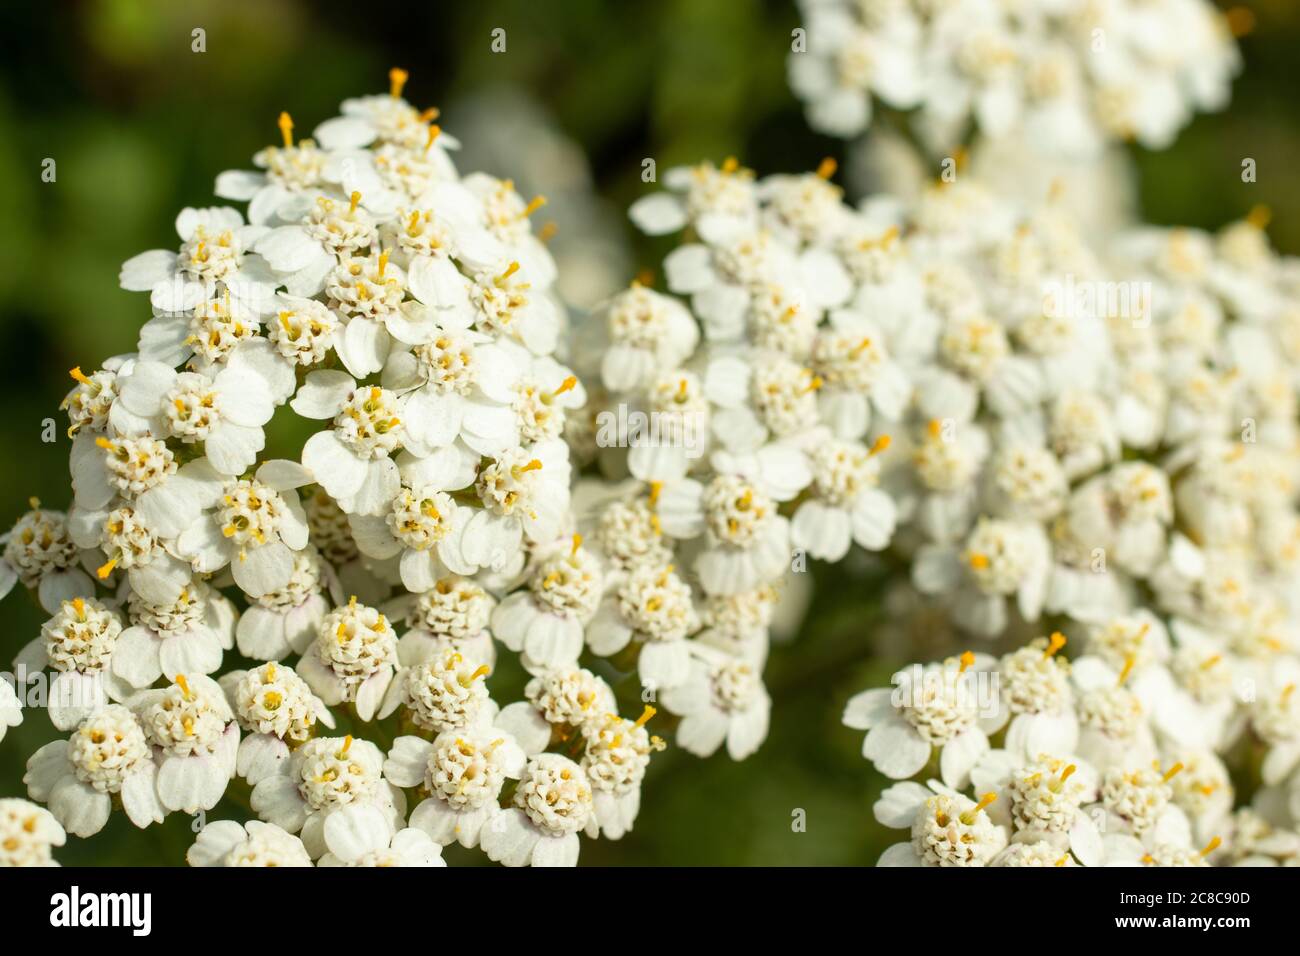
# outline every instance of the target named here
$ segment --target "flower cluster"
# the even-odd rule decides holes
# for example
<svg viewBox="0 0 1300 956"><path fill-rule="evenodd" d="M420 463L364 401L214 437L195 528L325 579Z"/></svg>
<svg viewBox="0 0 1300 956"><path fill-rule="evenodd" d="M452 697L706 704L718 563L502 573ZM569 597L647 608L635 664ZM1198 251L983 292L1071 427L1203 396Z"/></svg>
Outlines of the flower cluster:
<svg viewBox="0 0 1300 956"><path fill-rule="evenodd" d="M1135 140L1150 148L1165 148L1196 112L1220 109L1227 103L1229 83L1241 64L1233 35L1250 27L1245 13L1226 16L1206 0L1037 0L1009 5L980 0L799 0L803 33L792 46L788 61L790 85L804 102L809 123L820 132L843 137L855 136L871 124L874 110L915 111L915 130L932 151L946 150L964 141L972 124L993 140L1021 134L1042 151L1089 157L1110 140Z"/></svg>
<svg viewBox="0 0 1300 956"><path fill-rule="evenodd" d="M583 546L571 508L566 416L586 402L583 386L557 356L565 324L553 260L529 220L546 199L521 197L509 181L455 169L455 140L401 95L407 74L392 70L390 93L353 99L305 139L282 113L279 142L254 156L255 171L227 171L216 179L218 197L248 204L184 210L176 219L179 247L144 252L122 265L121 287L148 295L152 311L135 349L88 374L76 369L68 398L73 503L66 513L33 506L4 538L0 588L27 587L51 617L17 659L22 686L0 685L0 731L22 719L20 692L48 679L49 718L66 735L33 754L23 781L48 812L11 800L0 811L7 855L17 862L48 862L50 845L100 832L117 806L140 828L175 814L208 814L229 794L258 818L207 822L187 858L192 865L442 865L442 846L457 841L510 865L574 865L580 833L617 839L633 827L648 756L664 745L638 722L622 721L614 694L601 678L577 667L584 627L606 598L601 559ZM485 683L496 667L495 638L536 674L526 700L500 710ZM266 426L279 411L313 423L299 456L271 457ZM323 736L342 721L359 735Z"/></svg>

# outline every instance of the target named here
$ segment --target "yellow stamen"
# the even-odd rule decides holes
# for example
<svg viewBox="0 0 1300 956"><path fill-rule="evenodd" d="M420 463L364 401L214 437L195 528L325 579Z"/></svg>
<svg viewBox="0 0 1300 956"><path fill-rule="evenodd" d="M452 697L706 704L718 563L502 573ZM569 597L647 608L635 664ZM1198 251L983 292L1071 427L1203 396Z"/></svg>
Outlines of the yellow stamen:
<svg viewBox="0 0 1300 956"><path fill-rule="evenodd" d="M268 662L266 666L266 680L270 681L274 681L276 675L275 662Z"/></svg>
<svg viewBox="0 0 1300 956"><path fill-rule="evenodd" d="M547 198L543 195L538 195L529 202L521 215L525 218L530 216L539 209L547 204Z"/></svg>
<svg viewBox="0 0 1300 956"><path fill-rule="evenodd" d="M400 68L395 67L389 70L390 90L390 95L394 98L399 98L408 79L409 75L407 71Z"/></svg>
<svg viewBox="0 0 1300 956"><path fill-rule="evenodd" d="M431 148L435 141L440 135L442 131L438 124L430 124L428 128L427 137L425 147L426 152Z"/></svg>
<svg viewBox="0 0 1300 956"><path fill-rule="evenodd" d="M539 241L545 243L550 241L558 231L558 225L553 221L548 221L542 225L537 234Z"/></svg>
<svg viewBox="0 0 1300 956"><path fill-rule="evenodd" d="M825 157L820 163L816 171L816 175L823 180L829 180L835 173L838 167L837 161L831 157Z"/></svg>
<svg viewBox="0 0 1300 956"><path fill-rule="evenodd" d="M383 279L390 255L390 250L385 250L378 256L378 265L377 272L378 278Z"/></svg>
<svg viewBox="0 0 1300 956"><path fill-rule="evenodd" d="M69 370L69 375L76 381L82 384L91 384L91 380L83 373L79 366Z"/></svg>
<svg viewBox="0 0 1300 956"><path fill-rule="evenodd" d="M469 681L472 682L478 678L487 676L491 671L490 665L482 664L470 675Z"/></svg>
<svg viewBox="0 0 1300 956"><path fill-rule="evenodd" d="M973 824L978 814L994 802L996 801L998 795L994 792L987 792L974 807L960 814L960 818L963 823L968 826Z"/></svg>
<svg viewBox="0 0 1300 956"><path fill-rule="evenodd" d="M349 213L355 213L356 210L361 200L361 192L354 190L350 196L350 200Z"/></svg>
<svg viewBox="0 0 1300 956"><path fill-rule="evenodd" d="M1119 677L1118 686L1123 686L1130 675L1135 665L1135 658L1131 655L1126 658L1125 665Z"/></svg>
<svg viewBox="0 0 1300 956"><path fill-rule="evenodd" d="M344 742L341 749L337 755L340 759L347 754L353 742L353 736L349 734L345 736Z"/></svg>
<svg viewBox="0 0 1300 956"><path fill-rule="evenodd" d="M1070 764L1065 768L1060 777L1060 782L1063 784L1077 769L1076 765Z"/></svg>
<svg viewBox="0 0 1300 956"><path fill-rule="evenodd" d="M874 442L870 449L870 454L873 455L879 454L889 448L892 440L890 435L886 434L882 434Z"/></svg>
<svg viewBox="0 0 1300 956"><path fill-rule="evenodd" d="M520 269L520 263L517 261L512 261L503 273L496 278L499 283L506 280Z"/></svg>
<svg viewBox="0 0 1300 956"><path fill-rule="evenodd" d="M967 559L970 566L977 570L986 570L990 565L990 560L988 556L979 552L974 552L969 554Z"/></svg>
<svg viewBox="0 0 1300 956"><path fill-rule="evenodd" d="M1222 839L1218 836L1216 836L1204 847L1200 853L1201 857L1206 857L1215 851L1222 843Z"/></svg>
<svg viewBox="0 0 1300 956"><path fill-rule="evenodd" d="M1235 6L1225 12L1226 23L1229 31L1234 38L1241 38L1253 32L1256 24L1256 18L1253 12L1249 8L1242 6Z"/></svg>
<svg viewBox="0 0 1300 956"><path fill-rule="evenodd" d="M576 533L573 536L571 556L576 555L583 542L583 535Z"/></svg>
<svg viewBox="0 0 1300 956"><path fill-rule="evenodd" d="M72 600L75 611L79 619L84 619L85 615L85 603L83 598L77 597Z"/></svg>
<svg viewBox="0 0 1300 956"><path fill-rule="evenodd" d="M971 651L967 650L960 656L959 661L960 662L959 673L964 673L964 671L975 664L975 659L974 655Z"/></svg>
<svg viewBox="0 0 1300 956"><path fill-rule="evenodd" d="M1253 206L1246 217L1246 222L1257 229L1262 230L1266 229L1271 221L1272 215L1270 207L1264 204L1258 204Z"/></svg>
<svg viewBox="0 0 1300 956"><path fill-rule="evenodd" d="M293 146L292 132L294 125L289 113L282 111L279 115L277 124L282 135L284 148L288 149Z"/></svg>
<svg viewBox="0 0 1300 956"><path fill-rule="evenodd" d="M1163 776L1163 781L1167 783L1175 776L1184 769L1183 763L1179 762L1173 765Z"/></svg>
<svg viewBox="0 0 1300 956"><path fill-rule="evenodd" d="M724 173L729 174L736 172L739 168L739 163L736 157L730 156L725 159L721 167L721 171Z"/></svg>
<svg viewBox="0 0 1300 956"><path fill-rule="evenodd" d="M635 727L640 728L644 726L651 719L656 715L657 711L653 706L646 705L642 714L635 723Z"/></svg>
<svg viewBox="0 0 1300 956"><path fill-rule="evenodd" d="M1049 638L1048 646L1044 654L1044 659L1054 655L1067 644L1067 639L1061 632L1057 631L1052 633Z"/></svg>
<svg viewBox="0 0 1300 956"><path fill-rule="evenodd" d="M663 481L653 481L649 483L649 503L652 508L656 505L663 488Z"/></svg>
<svg viewBox="0 0 1300 956"><path fill-rule="evenodd" d="M560 386L552 393L552 397L571 391L578 383L578 379L574 376L570 375L564 379Z"/></svg>
<svg viewBox="0 0 1300 956"><path fill-rule="evenodd" d="M175 683L182 691L183 695L186 700L192 700L194 696L192 691L184 674L178 673L174 679Z"/></svg>
<svg viewBox="0 0 1300 956"><path fill-rule="evenodd" d="M436 119L440 116L440 110L436 107L429 107L420 113L419 116L420 121L424 123L428 123Z"/></svg>
<svg viewBox="0 0 1300 956"><path fill-rule="evenodd" d="M107 562L99 567L96 572L97 576L100 580L106 579L110 575L120 558L120 556L115 556Z"/></svg>

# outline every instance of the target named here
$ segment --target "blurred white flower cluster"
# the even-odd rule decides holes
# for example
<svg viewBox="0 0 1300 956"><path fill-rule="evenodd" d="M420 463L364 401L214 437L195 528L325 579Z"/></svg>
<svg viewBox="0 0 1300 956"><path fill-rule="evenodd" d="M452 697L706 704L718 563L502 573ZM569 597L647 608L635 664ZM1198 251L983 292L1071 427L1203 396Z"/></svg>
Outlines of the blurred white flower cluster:
<svg viewBox="0 0 1300 956"><path fill-rule="evenodd" d="M847 138L863 132L880 110L915 111L916 132L932 153L964 143L972 123L985 136L997 139L1020 133L1041 152L1091 156L1111 140L1135 140L1150 148L1165 148L1196 112L1222 109L1240 60L1232 34L1246 27L1243 15L1226 16L1206 0L1032 0L1010 4L988 0L799 0L804 36L795 40L788 61L790 83L805 105L809 123L820 132Z"/></svg>
<svg viewBox="0 0 1300 956"><path fill-rule="evenodd" d="M87 373L75 368L68 398L73 503L66 513L33 506L3 539L0 588L30 588L50 619L15 661L18 684L0 683L0 732L23 719L23 702L42 701L62 737L31 755L23 782L47 811L13 799L0 804L0 860L45 863L66 833L85 838L102 830L115 807L141 828L179 812L196 818L191 865L442 865L442 847L456 841L509 865L574 865L581 834L617 839L633 826L649 756L664 744L647 729L654 707L623 720L611 687L578 664L585 625L604 599L604 571L572 519L565 416L585 403L583 385L556 357L566 319L552 291L556 267L529 220L546 199L520 197L509 181L455 170L453 138L401 96L406 73L392 70L390 93L353 99L305 139L282 113L279 142L252 158L257 170L221 173L216 194L248 206L186 209L177 217L178 248L147 251L123 264L121 286L148 295L153 313L134 351ZM519 655L532 677L523 700L501 708L486 687L498 661L493 636ZM266 447L295 434L280 423L288 416L311 422L300 456L271 457ZM249 822L206 819L225 797L249 807Z"/></svg>

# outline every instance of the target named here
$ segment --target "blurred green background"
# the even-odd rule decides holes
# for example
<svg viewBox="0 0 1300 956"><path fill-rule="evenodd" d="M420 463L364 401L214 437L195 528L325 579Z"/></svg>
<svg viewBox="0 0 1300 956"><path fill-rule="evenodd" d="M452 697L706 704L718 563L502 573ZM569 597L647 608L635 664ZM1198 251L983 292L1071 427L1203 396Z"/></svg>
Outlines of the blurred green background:
<svg viewBox="0 0 1300 956"><path fill-rule="evenodd" d="M487 169L519 178L536 138L522 135L519 103L575 142L586 155L604 232L586 237L593 249L626 270L618 285L644 267L655 268L668 246L637 240L619 211L644 192L640 162L652 156L660 167L734 155L761 173L810 170L827 154L844 160L846 145L810 133L786 84L784 61L798 16L792 3L764 0L597 0L359 4L297 0L105 0L4 6L0 98L0 378L6 389L0 428L0 522L8 527L35 493L53 508L68 504L66 423L57 410L74 364L91 369L111 355L132 350L148 300L116 288L119 263L141 250L176 245L172 220L183 205L213 205L212 179L276 139L275 117L288 109L304 135L348 96L384 90L390 65L410 70L407 97L420 106L438 104L448 131L489 130L498 148ZM772 734L758 754L738 766L721 754L705 762L671 750L653 762L636 831L621 843L584 842L583 863L688 864L870 864L894 838L874 823L869 810L884 783L858 754L862 735L838 724L844 700L859 688L885 684L898 665L925 656L925 634L895 634L868 568L817 569L811 610L794 642L774 648L767 676L774 701ZM1242 43L1246 64L1227 113L1198 117L1166 153L1131 150L1142 211L1150 221L1215 227L1264 202L1275 212L1270 232L1281 251L1300 252L1300 193L1291 179L1300 146L1300 115L1295 106L1300 7L1295 0L1250 0L1257 27ZM73 840L56 855L67 864L180 863L193 835L180 815L141 833L117 813L107 830L91 841ZM42 712L32 711L0 744L0 796L25 796L20 780L27 755L55 734ZM37 633L43 617L33 602L16 592L3 605L0 669ZM1258 161L1258 183L1239 182L1245 155ZM60 441L41 443L42 421L57 419ZM507 30L507 52L490 52L491 30ZM47 157L57 162L57 181L44 184L40 172ZM206 30L206 53L191 52L193 29ZM791 828L795 810L806 811L806 833ZM481 858L452 851L452 863Z"/></svg>

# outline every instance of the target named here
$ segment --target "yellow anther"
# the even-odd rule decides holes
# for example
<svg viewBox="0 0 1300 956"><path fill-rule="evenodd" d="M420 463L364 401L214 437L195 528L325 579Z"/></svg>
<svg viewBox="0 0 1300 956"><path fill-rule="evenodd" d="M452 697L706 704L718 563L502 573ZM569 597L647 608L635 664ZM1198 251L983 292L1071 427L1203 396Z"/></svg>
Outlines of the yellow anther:
<svg viewBox="0 0 1300 956"><path fill-rule="evenodd" d="M268 662L266 666L266 680L271 681L275 681L276 671L276 667L274 662Z"/></svg>
<svg viewBox="0 0 1300 956"><path fill-rule="evenodd" d="M84 621L85 615L85 603L83 598L78 597L71 600L78 618Z"/></svg>
<svg viewBox="0 0 1300 956"><path fill-rule="evenodd" d="M975 664L975 655L969 650L963 652L959 659L959 673L962 673Z"/></svg>
<svg viewBox="0 0 1300 956"><path fill-rule="evenodd" d="M523 211L522 218L526 218L530 216L535 212L547 204L547 198L543 195L537 195L529 202Z"/></svg>
<svg viewBox="0 0 1300 956"><path fill-rule="evenodd" d="M1208 658L1200 665L1200 669L1207 670L1213 667L1222 660L1222 655L1216 654Z"/></svg>
<svg viewBox="0 0 1300 956"><path fill-rule="evenodd" d="M115 556L98 568L96 572L97 576L100 580L106 579L111 573L119 561L120 556Z"/></svg>
<svg viewBox="0 0 1300 956"><path fill-rule="evenodd" d="M481 677L485 677L491 673L491 667L487 664L482 664L471 674L469 680L473 682Z"/></svg>
<svg viewBox="0 0 1300 956"><path fill-rule="evenodd" d="M116 451L116 445L108 439L102 436L98 436L95 440L96 445L102 449L113 451Z"/></svg>
<svg viewBox="0 0 1300 956"><path fill-rule="evenodd" d="M663 488L663 481L651 481L649 484L649 506L654 507L657 503Z"/></svg>
<svg viewBox="0 0 1300 956"><path fill-rule="evenodd" d="M181 689L183 696L186 700L193 700L194 696L192 691L184 674L178 673L174 679L175 684Z"/></svg>
<svg viewBox="0 0 1300 956"><path fill-rule="evenodd" d="M353 742L353 736L349 734L345 736L343 744L340 750L337 754L337 758L341 759L346 756Z"/></svg>
<svg viewBox="0 0 1300 956"><path fill-rule="evenodd" d="M390 250L384 250L378 257L377 275L379 279L383 280L390 255Z"/></svg>
<svg viewBox="0 0 1300 956"><path fill-rule="evenodd" d="M69 375L76 381L82 384L91 384L91 380L83 373L79 366L69 370Z"/></svg>
<svg viewBox="0 0 1300 956"><path fill-rule="evenodd" d="M355 213L355 212L362 198L360 191L354 190L350 196L349 214Z"/></svg>
<svg viewBox="0 0 1300 956"><path fill-rule="evenodd" d="M570 375L564 379L560 385L552 394L553 397L570 391L577 386L578 380L576 376Z"/></svg>
<svg viewBox="0 0 1300 956"><path fill-rule="evenodd" d="M1272 218L1272 213L1270 207L1264 204L1255 204L1251 209L1245 218L1246 222L1257 229L1262 230L1266 229Z"/></svg>
<svg viewBox="0 0 1300 956"><path fill-rule="evenodd" d="M872 339L869 337L863 337L850 351L850 357L855 358L864 351L872 346Z"/></svg>
<svg viewBox="0 0 1300 956"><path fill-rule="evenodd" d="M440 116L440 110L436 107L430 107L419 113L419 118L422 123L428 123L436 119Z"/></svg>
<svg viewBox="0 0 1300 956"><path fill-rule="evenodd" d="M973 552L968 555L967 560L969 564L973 569L980 570L986 570L990 565L990 560L988 556L980 552Z"/></svg>
<svg viewBox="0 0 1300 956"><path fill-rule="evenodd" d="M1162 780L1167 783L1175 776L1184 769L1183 763L1177 762L1164 773Z"/></svg>
<svg viewBox="0 0 1300 956"><path fill-rule="evenodd" d="M1134 656L1130 655L1125 659L1125 665L1118 679L1118 686L1123 686L1130 675L1135 665L1135 660Z"/></svg>
<svg viewBox="0 0 1300 956"><path fill-rule="evenodd" d="M425 149L426 153L430 149L442 132L441 127L437 124L430 124L428 128Z"/></svg>
<svg viewBox="0 0 1300 956"><path fill-rule="evenodd" d="M520 269L520 263L517 261L512 261L505 270L504 272L497 277L497 282L502 282L508 279L516 272Z"/></svg>
<svg viewBox="0 0 1300 956"><path fill-rule="evenodd" d="M287 149L293 146L292 132L294 125L289 113L282 111L278 116L277 124L282 135L283 143L283 147Z"/></svg>
<svg viewBox="0 0 1300 956"><path fill-rule="evenodd" d="M545 243L550 241L558 231L558 224L552 220L544 223L537 233L539 241Z"/></svg>
<svg viewBox="0 0 1300 956"><path fill-rule="evenodd" d="M1222 840L1219 836L1215 836L1201 851L1200 854L1202 857L1206 857L1215 851L1222 844Z"/></svg>
<svg viewBox="0 0 1300 956"><path fill-rule="evenodd" d="M831 157L825 157L820 163L816 171L816 175L823 180L829 180L835 173L838 167L837 161Z"/></svg>
<svg viewBox="0 0 1300 956"><path fill-rule="evenodd" d="M1062 648L1066 645L1067 641L1066 637L1060 632L1056 631L1051 634L1049 638L1048 646L1044 653L1044 658L1048 658L1056 654Z"/></svg>
<svg viewBox="0 0 1300 956"><path fill-rule="evenodd" d="M739 169L739 162L736 157L730 156L725 159L721 167L721 171L727 174L731 174L735 172Z"/></svg>
<svg viewBox="0 0 1300 956"><path fill-rule="evenodd" d="M886 434L882 434L875 441L868 452L872 455L878 454L889 448L892 440L890 435Z"/></svg>
<svg viewBox="0 0 1300 956"><path fill-rule="evenodd" d="M1226 11L1224 15L1228 29L1234 38L1241 38L1253 32L1256 24L1255 13L1245 6L1235 6Z"/></svg>
<svg viewBox="0 0 1300 956"><path fill-rule="evenodd" d="M930 437L936 439L940 437L942 430L942 422L938 419L930 419L927 424L927 431Z"/></svg>
<svg viewBox="0 0 1300 956"><path fill-rule="evenodd" d="M542 469L542 463L537 459L533 459L523 466L518 466L521 472L528 472Z"/></svg>
<svg viewBox="0 0 1300 956"><path fill-rule="evenodd" d="M984 795L974 807L960 814L960 819L965 825L969 826L973 824L978 814L997 800L997 794L990 791Z"/></svg>
<svg viewBox="0 0 1300 956"><path fill-rule="evenodd" d="M647 704L644 708L642 714L635 723L635 727L640 728L642 727L657 714L656 708Z"/></svg>
<svg viewBox="0 0 1300 956"><path fill-rule="evenodd" d="M409 75L407 71L397 67L395 67L389 70L390 90L390 95L394 98L399 98L408 79Z"/></svg>
<svg viewBox="0 0 1300 956"><path fill-rule="evenodd" d="M571 552L571 556L576 555L583 542L583 536L576 532L573 537Z"/></svg>
<svg viewBox="0 0 1300 956"><path fill-rule="evenodd" d="M1066 865L1069 859L1069 854L1065 854L1059 858L1055 861L1054 866L1058 867L1062 867Z"/></svg>
<svg viewBox="0 0 1300 956"><path fill-rule="evenodd" d="M194 721L192 717L187 715L182 720L182 724L184 735L187 737L194 737Z"/></svg>
<svg viewBox="0 0 1300 956"><path fill-rule="evenodd" d="M1077 768L1075 764L1069 764L1061 774L1059 779L1062 784L1066 782L1070 776L1076 772Z"/></svg>

